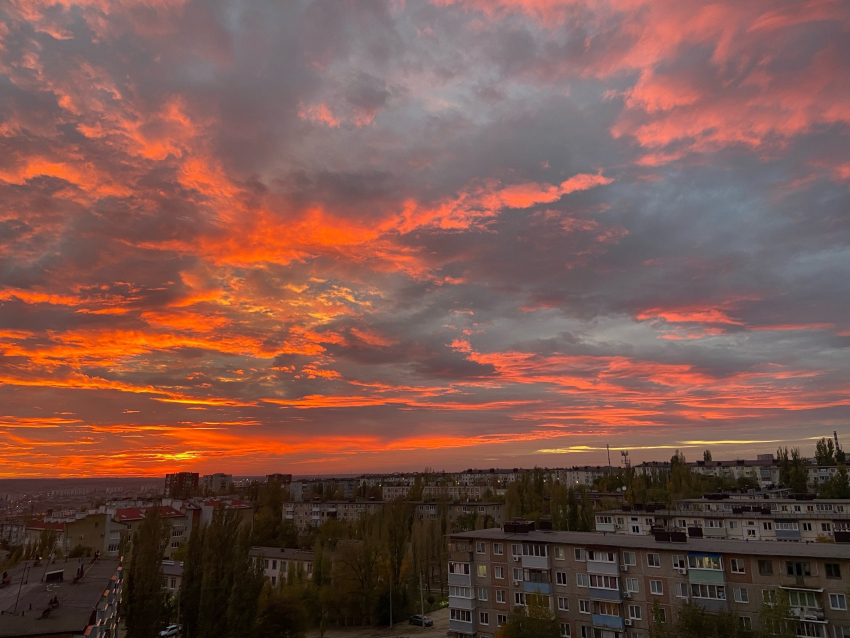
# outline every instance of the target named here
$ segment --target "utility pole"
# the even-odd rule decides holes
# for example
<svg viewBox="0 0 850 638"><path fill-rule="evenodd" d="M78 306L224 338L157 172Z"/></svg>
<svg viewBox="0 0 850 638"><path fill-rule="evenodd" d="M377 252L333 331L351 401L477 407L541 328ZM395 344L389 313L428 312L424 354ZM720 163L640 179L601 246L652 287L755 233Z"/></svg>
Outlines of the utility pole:
<svg viewBox="0 0 850 638"><path fill-rule="evenodd" d="M608 469L607 473L610 473L611 465L610 452L610 448L609 444L606 444L606 448L608 461Z"/></svg>
<svg viewBox="0 0 850 638"><path fill-rule="evenodd" d="M393 621L392 592L392 567L390 568L389 583L389 597L390 617L390 621L389 625L391 629L393 625Z"/></svg>
<svg viewBox="0 0 850 638"><path fill-rule="evenodd" d="M27 570L29 566L27 561L25 561L24 570L22 571L21 580L18 593L16 599L13 615L15 615L17 611L17 607L22 587Z"/></svg>

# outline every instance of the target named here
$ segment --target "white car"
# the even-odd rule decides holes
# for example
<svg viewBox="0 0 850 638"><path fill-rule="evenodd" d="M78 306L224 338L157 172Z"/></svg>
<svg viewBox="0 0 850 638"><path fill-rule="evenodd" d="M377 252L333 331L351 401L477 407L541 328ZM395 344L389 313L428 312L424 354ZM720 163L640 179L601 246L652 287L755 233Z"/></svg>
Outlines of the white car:
<svg viewBox="0 0 850 638"><path fill-rule="evenodd" d="M181 630L181 625L169 625L164 630L159 633L160 638L168 638L179 635Z"/></svg>

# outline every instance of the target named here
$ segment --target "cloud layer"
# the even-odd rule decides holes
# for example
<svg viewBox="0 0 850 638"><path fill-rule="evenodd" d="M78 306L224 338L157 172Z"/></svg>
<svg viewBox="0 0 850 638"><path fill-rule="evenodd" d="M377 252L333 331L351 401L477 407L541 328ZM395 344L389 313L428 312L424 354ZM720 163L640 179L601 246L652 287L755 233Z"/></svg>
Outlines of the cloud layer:
<svg viewBox="0 0 850 638"><path fill-rule="evenodd" d="M665 457L670 447L724 446L714 457L771 450L776 439L801 441L850 426L850 8L842 0L679 2L671 0L316 0L236 2L232 0L6 0L0 11L0 476L157 473L176 468L263 473L602 462L604 445L635 449L635 459Z"/></svg>

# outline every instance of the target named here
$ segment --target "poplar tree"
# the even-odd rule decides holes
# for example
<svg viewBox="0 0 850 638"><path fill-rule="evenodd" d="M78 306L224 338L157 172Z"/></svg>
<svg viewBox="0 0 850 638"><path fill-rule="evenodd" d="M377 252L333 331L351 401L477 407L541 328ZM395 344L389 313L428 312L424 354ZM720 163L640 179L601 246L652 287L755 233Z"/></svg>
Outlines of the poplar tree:
<svg viewBox="0 0 850 638"><path fill-rule="evenodd" d="M159 508L155 507L148 510L133 537L133 544L127 588L128 601L127 618L127 638L156 638L166 619L165 596L162 584L164 576L162 562L166 548L170 540L170 525L161 517Z"/></svg>

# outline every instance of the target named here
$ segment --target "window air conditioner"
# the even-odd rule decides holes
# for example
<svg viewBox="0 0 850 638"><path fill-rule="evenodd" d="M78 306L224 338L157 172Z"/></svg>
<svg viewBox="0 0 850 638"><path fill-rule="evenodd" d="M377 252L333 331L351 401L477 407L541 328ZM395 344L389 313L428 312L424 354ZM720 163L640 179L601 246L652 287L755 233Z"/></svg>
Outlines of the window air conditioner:
<svg viewBox="0 0 850 638"><path fill-rule="evenodd" d="M625 619L624 621L624 625L627 626L632 626L633 624L633 620L631 619Z"/></svg>
<svg viewBox="0 0 850 638"><path fill-rule="evenodd" d="M621 564L620 567L620 571L627 572L628 572L628 565L624 564Z"/></svg>
<svg viewBox="0 0 850 638"><path fill-rule="evenodd" d="M622 597L625 598L631 598L631 594L633 594L629 591L625 591L622 593Z"/></svg>
<svg viewBox="0 0 850 638"><path fill-rule="evenodd" d="M513 557L515 562L519 562L521 560L521 556L517 555L516 555Z"/></svg>
<svg viewBox="0 0 850 638"><path fill-rule="evenodd" d="M683 567L679 567L678 570L679 574L684 575L688 574L687 573L687 568Z"/></svg>

